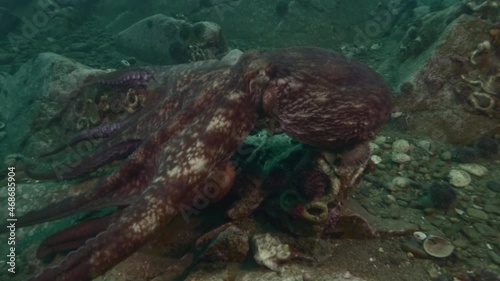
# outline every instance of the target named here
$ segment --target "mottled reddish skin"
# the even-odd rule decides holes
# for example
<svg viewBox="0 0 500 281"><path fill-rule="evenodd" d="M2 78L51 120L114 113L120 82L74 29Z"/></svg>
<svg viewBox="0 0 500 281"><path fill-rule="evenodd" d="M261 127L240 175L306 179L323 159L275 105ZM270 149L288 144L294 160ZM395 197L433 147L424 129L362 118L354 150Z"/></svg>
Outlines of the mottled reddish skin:
<svg viewBox="0 0 500 281"><path fill-rule="evenodd" d="M175 66L155 72L155 78L159 86L151 91L161 93L161 100L134 118L129 125L105 142L105 146L112 147L131 140L141 140L140 144L113 174L97 179L93 189L81 195L30 213L19 219L20 223L26 225L113 205L125 206L120 217L102 232L68 255L63 263L54 268L47 269L30 281L55 280L87 281L102 274L130 255L150 239L179 212L180 206L193 205L195 199L217 173L232 174L229 159L260 118L274 119L286 133L302 142L334 150L359 145L371 138L390 114L392 103L391 93L379 75L369 68L327 50L314 48L295 48L264 52L245 53L236 65L230 66L220 62L208 62ZM223 193L233 179L215 181ZM89 156L86 163L99 162L99 149Z"/></svg>

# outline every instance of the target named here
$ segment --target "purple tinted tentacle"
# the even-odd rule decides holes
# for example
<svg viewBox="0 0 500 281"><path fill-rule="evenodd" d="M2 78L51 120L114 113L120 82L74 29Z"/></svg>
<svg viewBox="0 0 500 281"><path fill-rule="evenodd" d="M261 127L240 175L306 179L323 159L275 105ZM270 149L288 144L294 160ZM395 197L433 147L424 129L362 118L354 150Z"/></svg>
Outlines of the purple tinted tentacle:
<svg viewBox="0 0 500 281"><path fill-rule="evenodd" d="M94 237L101 232L105 231L110 224L115 221L121 216L122 210L117 211L117 212L98 218L82 222L64 229L44 239L37 251L37 258L43 258L55 252L66 251L76 249L83 245L87 239Z"/></svg>
<svg viewBox="0 0 500 281"><path fill-rule="evenodd" d="M86 140L92 140L106 138L110 137L114 133L119 130L125 127L128 122L127 120L123 120L116 122L110 123L86 129L82 131L74 136L66 143L49 152L41 154L39 157L44 157L52 155L57 153L61 151L67 147Z"/></svg>
<svg viewBox="0 0 500 281"><path fill-rule="evenodd" d="M27 226L57 219L84 212L115 206L125 206L136 200L139 194L147 188L147 185L139 185L144 181L148 182L156 170L154 166L153 155L144 156L146 153L143 148L139 148L131 155L132 159L126 161L117 172L109 176L105 176L80 184L83 185L89 185L89 187L85 187L85 192L73 197L66 198L58 202L53 203L39 210L32 211L18 218L18 223L19 227ZM136 171L144 171L139 173Z"/></svg>
<svg viewBox="0 0 500 281"><path fill-rule="evenodd" d="M102 146L97 150L86 156L81 159L76 159L77 164L72 164L76 161L69 161L52 164L52 168L50 172L38 173L28 169L27 168L26 173L30 178L37 179L52 179L71 180L86 175L111 162L125 159L137 149L141 144L143 140L127 140L112 146L108 148L107 146Z"/></svg>
<svg viewBox="0 0 500 281"><path fill-rule="evenodd" d="M129 69L119 70L104 74L98 76L96 81L99 85L106 86L119 86L123 85L134 86L147 86L148 82L155 81L153 74L148 70L141 68L137 68L135 69Z"/></svg>

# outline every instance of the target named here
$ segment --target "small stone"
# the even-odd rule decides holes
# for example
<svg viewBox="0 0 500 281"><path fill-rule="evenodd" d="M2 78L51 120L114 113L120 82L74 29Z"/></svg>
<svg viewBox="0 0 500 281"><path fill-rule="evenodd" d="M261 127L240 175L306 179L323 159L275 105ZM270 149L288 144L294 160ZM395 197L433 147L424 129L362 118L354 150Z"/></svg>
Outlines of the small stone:
<svg viewBox="0 0 500 281"><path fill-rule="evenodd" d="M474 208L469 207L469 208L466 209L466 212L470 217L475 218L482 220L488 220L488 216L484 211Z"/></svg>
<svg viewBox="0 0 500 281"><path fill-rule="evenodd" d="M411 157L408 155L404 153L396 153L392 155L391 160L394 162L401 164L406 163L410 161L411 161Z"/></svg>
<svg viewBox="0 0 500 281"><path fill-rule="evenodd" d="M459 164L459 168L473 175L478 176L480 177L485 175L488 171L489 170L485 167L481 165L474 163L467 163L463 164Z"/></svg>
<svg viewBox="0 0 500 281"><path fill-rule="evenodd" d="M373 142L369 142L369 146L371 153L374 153L380 150L380 146L377 144Z"/></svg>
<svg viewBox="0 0 500 281"><path fill-rule="evenodd" d="M489 252L488 250L488 255L492 261L494 263L498 265L500 265L500 255L496 254L495 251L490 250Z"/></svg>
<svg viewBox="0 0 500 281"><path fill-rule="evenodd" d="M249 250L248 235L242 230L236 226L230 226L217 235L210 243L201 255L203 260L210 261L227 261L242 262L246 257Z"/></svg>
<svg viewBox="0 0 500 281"><path fill-rule="evenodd" d="M410 145L408 141L403 139L400 139L393 142L392 146L393 152L398 153L405 153L409 151L410 149Z"/></svg>
<svg viewBox="0 0 500 281"><path fill-rule="evenodd" d="M414 256L420 258L427 258L430 256L421 248L420 243L419 245L416 241L414 242L407 242L403 243L400 245L401 249L405 252L410 253Z"/></svg>
<svg viewBox="0 0 500 281"><path fill-rule="evenodd" d="M431 142L426 140L421 140L417 142L417 146L421 148L427 152L430 152L431 150Z"/></svg>
<svg viewBox="0 0 500 281"><path fill-rule="evenodd" d="M398 118L402 116L404 114L401 112L395 112L391 114L391 117L394 118Z"/></svg>
<svg viewBox="0 0 500 281"><path fill-rule="evenodd" d="M490 226L484 223L476 223L475 222L474 227L483 237L489 237L496 238L499 236L496 230Z"/></svg>
<svg viewBox="0 0 500 281"><path fill-rule="evenodd" d="M381 145L385 144L385 143L387 140L388 139L384 136L377 136L373 142L376 144Z"/></svg>
<svg viewBox="0 0 500 281"><path fill-rule="evenodd" d="M380 156L376 155L372 155L371 158L370 158L373 163L377 165L381 163L382 162L382 158Z"/></svg>
<svg viewBox="0 0 500 281"><path fill-rule="evenodd" d="M447 151L443 152L440 156L441 160L446 161L450 161L452 158L452 153L450 151Z"/></svg>
<svg viewBox="0 0 500 281"><path fill-rule="evenodd" d="M500 215L500 206L492 204L487 204L486 206L485 204L483 209L486 213L497 214L495 215Z"/></svg>
<svg viewBox="0 0 500 281"><path fill-rule="evenodd" d="M500 182L494 181L489 181L486 185L488 188L489 189L495 192L500 193Z"/></svg>
<svg viewBox="0 0 500 281"><path fill-rule="evenodd" d="M466 172L462 170L453 169L449 172L449 176L450 180L449 179L450 184L451 184L456 187L464 187L470 184L471 180L471 176Z"/></svg>
<svg viewBox="0 0 500 281"><path fill-rule="evenodd" d="M392 184L395 186L403 188L410 186L411 182L412 181L408 178L402 177L396 177L392 180Z"/></svg>

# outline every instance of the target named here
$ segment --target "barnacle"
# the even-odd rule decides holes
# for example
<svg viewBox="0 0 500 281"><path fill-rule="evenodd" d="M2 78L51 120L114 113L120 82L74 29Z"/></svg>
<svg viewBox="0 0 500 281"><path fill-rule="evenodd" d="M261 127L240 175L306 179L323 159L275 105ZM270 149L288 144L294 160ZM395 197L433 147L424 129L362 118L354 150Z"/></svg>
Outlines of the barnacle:
<svg viewBox="0 0 500 281"><path fill-rule="evenodd" d="M498 108L500 104L500 100L495 93L495 84L497 83L497 79L500 77L500 73L496 73L496 74L489 76L486 82L484 82L481 80L472 80L462 75L461 79L470 85L475 86L476 89L471 92L466 98L468 104L475 110L483 113L487 115L492 118L498 115Z"/></svg>

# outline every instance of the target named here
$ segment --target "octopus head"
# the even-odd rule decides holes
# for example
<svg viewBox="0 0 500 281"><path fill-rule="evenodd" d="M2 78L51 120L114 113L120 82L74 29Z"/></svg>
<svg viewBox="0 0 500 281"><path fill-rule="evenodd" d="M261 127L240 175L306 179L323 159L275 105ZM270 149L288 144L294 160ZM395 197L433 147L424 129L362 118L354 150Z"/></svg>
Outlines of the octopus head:
<svg viewBox="0 0 500 281"><path fill-rule="evenodd" d="M273 51L265 51L248 53L241 58L239 62L245 64L244 74L249 90L257 93L260 99L262 111L262 117L271 119L278 124L281 130L297 140L309 144L334 149L349 144L363 142L373 137L375 133L387 119L392 109L392 95L381 76L369 67L351 60L339 54L328 50L316 48L292 48Z"/></svg>

